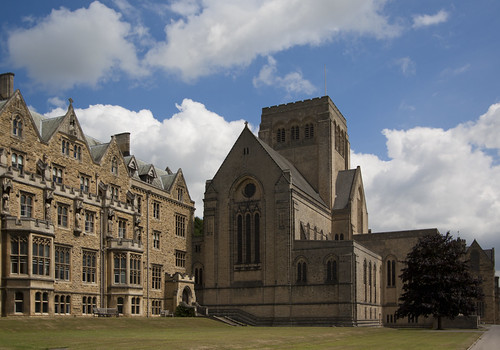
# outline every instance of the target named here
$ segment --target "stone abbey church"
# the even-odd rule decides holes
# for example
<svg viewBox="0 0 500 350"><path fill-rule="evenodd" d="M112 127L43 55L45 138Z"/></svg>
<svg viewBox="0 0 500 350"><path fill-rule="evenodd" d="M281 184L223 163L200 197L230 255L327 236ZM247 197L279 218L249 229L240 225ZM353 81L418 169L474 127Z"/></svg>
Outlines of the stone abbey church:
<svg viewBox="0 0 500 350"><path fill-rule="evenodd" d="M208 307L208 314L226 316L253 325L425 326L433 321L428 319L396 319L394 315L402 288L399 276L405 256L421 236L438 233L436 229L373 233L368 228L368 214L360 168L350 169L350 147L346 120L328 96L263 109L258 138L245 127L215 176L206 183L203 236L194 236L194 206L181 170L162 169L136 158L130 151L130 133L113 135L108 143L84 134L71 102L65 114L55 118L47 118L29 110L19 90L14 90L14 73L0 74L0 311L2 316L91 316L96 308L112 310L123 316L158 316L174 310L181 302ZM498 323L498 282L495 278L493 249L483 250L475 240L468 249L472 271L483 278L484 301L478 302L477 312L483 322Z"/></svg>
<svg viewBox="0 0 500 350"><path fill-rule="evenodd" d="M206 183L204 202L204 235L193 240L193 267L197 282L196 288L197 300L215 314L224 315L249 324L262 325L426 326L432 324L432 319L396 319L395 314L403 286L399 277L407 254L422 236L439 232L435 229L372 233L369 229L367 207L360 168L350 169L350 147L346 120L329 97L321 98L263 108L258 138L246 126L214 177ZM494 250L483 250L475 240L468 250L472 271L483 278L484 300L477 303L477 311L483 322L498 323L498 282L494 277Z"/></svg>

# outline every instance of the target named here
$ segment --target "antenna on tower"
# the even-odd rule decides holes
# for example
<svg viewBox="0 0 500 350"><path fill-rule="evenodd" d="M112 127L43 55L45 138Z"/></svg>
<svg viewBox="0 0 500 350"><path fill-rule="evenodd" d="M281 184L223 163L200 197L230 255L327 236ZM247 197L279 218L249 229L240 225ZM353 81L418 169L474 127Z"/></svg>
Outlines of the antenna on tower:
<svg viewBox="0 0 500 350"><path fill-rule="evenodd" d="M325 96L327 96L327 85L326 70L326 63L324 66L324 76L325 92Z"/></svg>

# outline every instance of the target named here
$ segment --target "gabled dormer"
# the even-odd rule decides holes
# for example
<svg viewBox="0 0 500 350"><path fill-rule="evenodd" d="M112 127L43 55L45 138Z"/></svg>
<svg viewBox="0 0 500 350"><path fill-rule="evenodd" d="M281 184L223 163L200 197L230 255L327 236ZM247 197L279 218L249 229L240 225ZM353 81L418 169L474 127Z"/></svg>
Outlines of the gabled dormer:
<svg viewBox="0 0 500 350"><path fill-rule="evenodd" d="M151 164L145 164L139 167L139 171L138 173L141 180L150 184L152 184L155 178L157 178L157 174L155 169L153 165Z"/></svg>
<svg viewBox="0 0 500 350"><path fill-rule="evenodd" d="M165 189L170 191L171 195L172 195L173 199L183 203L192 203L192 201L188 189L183 173L181 168L179 168L174 177L173 181L168 189L166 187Z"/></svg>
<svg viewBox="0 0 500 350"><path fill-rule="evenodd" d="M131 155L133 156L128 156L124 157L125 163L126 163L129 175L132 177L138 176L138 172L139 168L137 161L135 158L135 156Z"/></svg>
<svg viewBox="0 0 500 350"><path fill-rule="evenodd" d="M42 120L41 125L41 133L44 141L48 141L51 138L58 132L64 135L70 142L82 145L86 144L86 139L83 132L80 124L76 115L72 103L74 102L70 97L69 101L70 103L68 107L67 111L63 116L52 118Z"/></svg>

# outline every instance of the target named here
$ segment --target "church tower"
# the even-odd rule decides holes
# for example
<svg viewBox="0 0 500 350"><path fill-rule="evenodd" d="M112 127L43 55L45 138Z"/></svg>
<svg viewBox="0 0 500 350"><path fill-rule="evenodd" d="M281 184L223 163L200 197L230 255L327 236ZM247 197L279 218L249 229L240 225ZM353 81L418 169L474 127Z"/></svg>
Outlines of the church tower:
<svg viewBox="0 0 500 350"><path fill-rule="evenodd" d="M327 95L323 97L275 106L263 108L259 133L259 138L269 145L292 163L301 173L309 183L319 194L329 208L333 208L336 195L336 181L339 171L350 169L350 145L347 130L346 120L331 99Z"/></svg>

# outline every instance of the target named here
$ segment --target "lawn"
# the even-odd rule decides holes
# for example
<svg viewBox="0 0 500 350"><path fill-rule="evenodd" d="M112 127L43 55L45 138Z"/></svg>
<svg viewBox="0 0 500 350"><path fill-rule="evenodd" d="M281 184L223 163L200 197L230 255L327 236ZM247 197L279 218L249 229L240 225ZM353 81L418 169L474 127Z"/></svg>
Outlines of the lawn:
<svg viewBox="0 0 500 350"><path fill-rule="evenodd" d="M0 323L0 349L162 349L282 349L402 349L406 350L419 349L466 349L483 333L467 331L436 331L417 329L402 330L385 328L346 328L324 327L232 327L212 320L199 318L73 318L1 318Z"/></svg>

